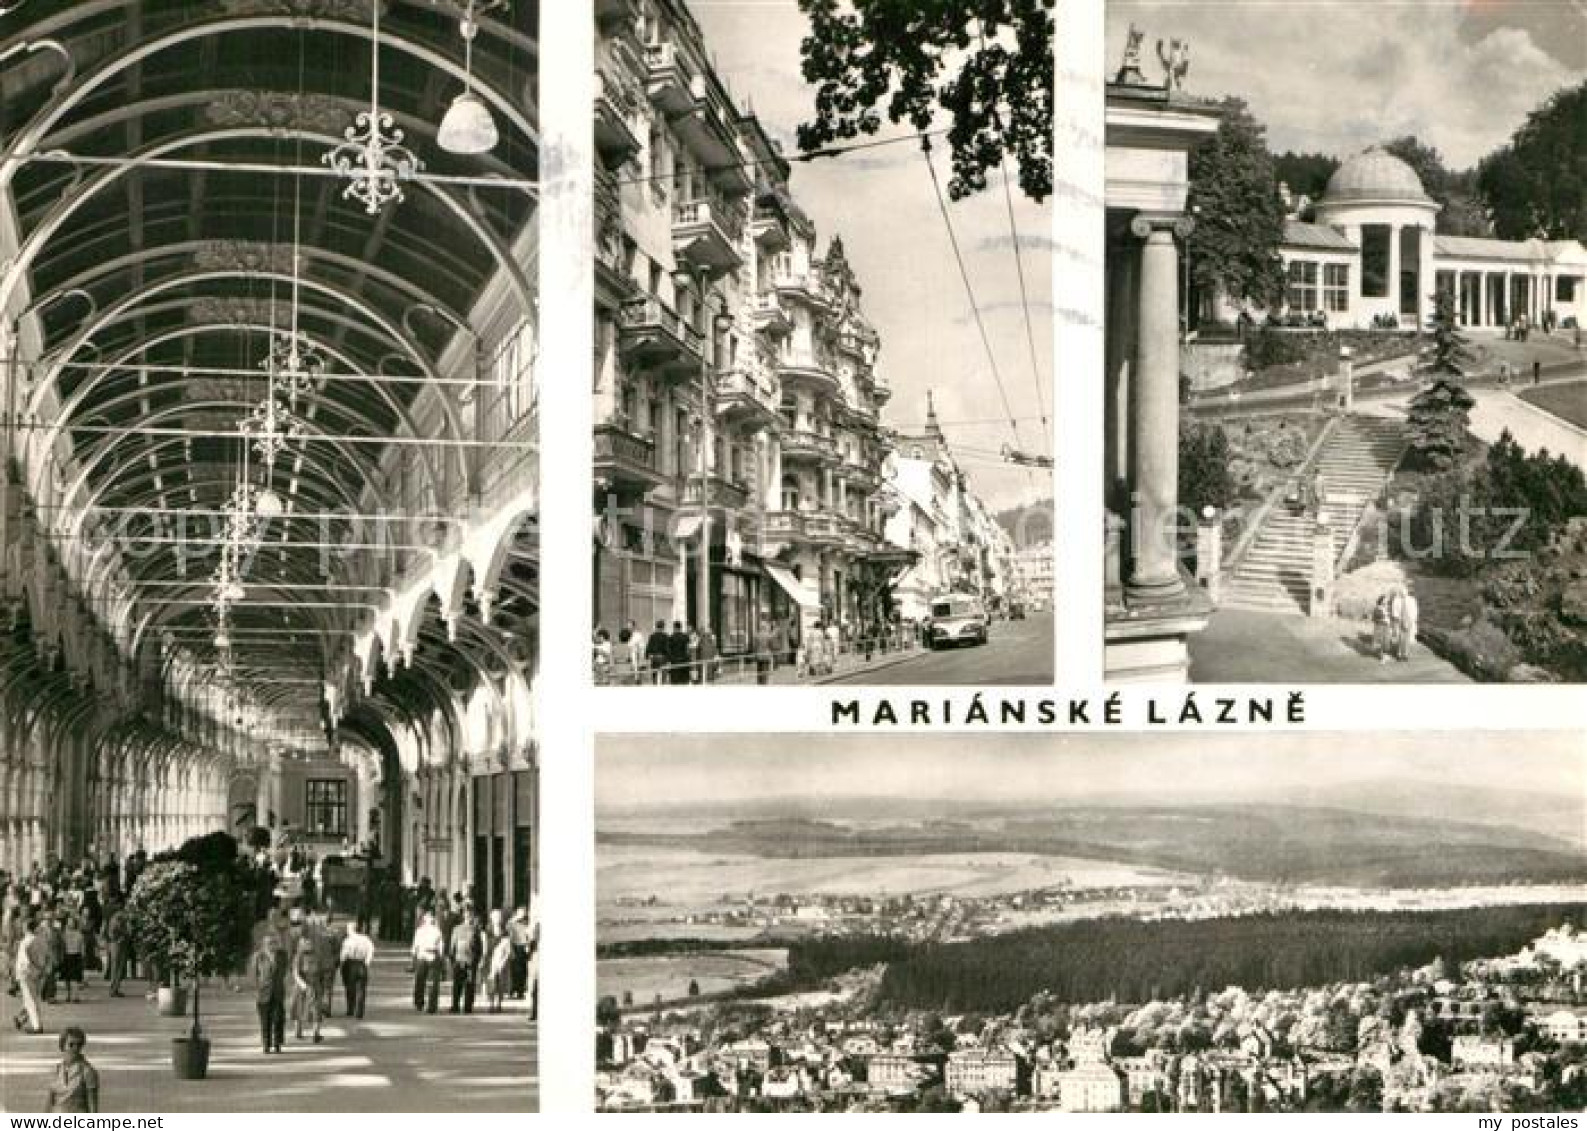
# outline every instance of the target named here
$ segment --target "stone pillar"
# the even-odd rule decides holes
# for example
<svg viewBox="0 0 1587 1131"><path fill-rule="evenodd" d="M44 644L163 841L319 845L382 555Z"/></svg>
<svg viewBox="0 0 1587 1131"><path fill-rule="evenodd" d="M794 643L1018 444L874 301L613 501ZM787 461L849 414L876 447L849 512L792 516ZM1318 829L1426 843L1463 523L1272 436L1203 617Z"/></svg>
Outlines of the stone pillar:
<svg viewBox="0 0 1587 1131"><path fill-rule="evenodd" d="M1222 537L1220 512L1209 506L1199 518L1197 529L1197 553L1196 576L1198 582L1215 604L1219 599L1219 579L1221 575Z"/></svg>
<svg viewBox="0 0 1587 1131"><path fill-rule="evenodd" d="M1334 540L1326 503L1319 502L1320 512L1313 527L1312 550L1312 564L1308 600L1308 615L1314 618L1322 618L1331 615L1335 564L1334 553Z"/></svg>
<svg viewBox="0 0 1587 1131"><path fill-rule="evenodd" d="M1131 221L1131 231L1140 241L1135 354L1130 385L1130 458L1131 482L1130 559L1126 591L1136 601L1161 601L1182 595L1185 587L1178 568L1174 529L1176 511L1179 410L1179 345L1178 322L1179 255L1175 239L1189 235L1190 223L1184 216L1140 214Z"/></svg>
<svg viewBox="0 0 1587 1131"><path fill-rule="evenodd" d="M1401 316L1400 287L1401 263L1401 226L1389 225L1388 294L1391 304L1390 310L1397 319Z"/></svg>

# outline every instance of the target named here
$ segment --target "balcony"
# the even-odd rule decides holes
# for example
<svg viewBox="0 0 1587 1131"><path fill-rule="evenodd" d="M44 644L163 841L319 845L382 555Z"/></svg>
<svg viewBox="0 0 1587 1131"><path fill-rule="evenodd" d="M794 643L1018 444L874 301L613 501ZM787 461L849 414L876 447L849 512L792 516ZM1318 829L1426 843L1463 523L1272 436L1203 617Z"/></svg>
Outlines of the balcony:
<svg viewBox="0 0 1587 1131"><path fill-rule="evenodd" d="M843 462L836 470L836 474L854 487L867 493L873 492L880 486L881 476L878 469L865 464L848 462Z"/></svg>
<svg viewBox="0 0 1587 1131"><path fill-rule="evenodd" d="M692 267L719 274L738 268L743 263L736 247L742 232L742 222L737 209L719 199L697 199L675 205L672 229L674 254Z"/></svg>
<svg viewBox="0 0 1587 1131"><path fill-rule="evenodd" d="M826 545L840 545L845 539L844 520L838 516L827 512L810 512L803 516L803 530L804 538L807 542Z"/></svg>
<svg viewBox="0 0 1587 1131"><path fill-rule="evenodd" d="M784 459L799 460L813 460L824 463L837 463L840 458L836 442L831 437L812 432L795 430L785 430L780 435L780 448Z"/></svg>
<svg viewBox="0 0 1587 1131"><path fill-rule="evenodd" d="M694 96L691 89L692 79L676 46L670 43L651 43L645 47L646 93L652 103L666 114L682 114L694 108Z"/></svg>
<svg viewBox="0 0 1587 1131"><path fill-rule="evenodd" d="M725 418L741 418L751 423L774 424L780 419L779 407L776 391L768 375L763 375L742 367L718 372L716 387L716 411Z"/></svg>
<svg viewBox="0 0 1587 1131"><path fill-rule="evenodd" d="M609 28L615 25L631 25L638 22L642 14L640 0L594 0L594 13L598 26Z"/></svg>
<svg viewBox="0 0 1587 1131"><path fill-rule="evenodd" d="M702 335L653 295L625 303L619 310L619 349L626 360L665 373L676 372L696 373L702 363L704 349Z"/></svg>
<svg viewBox="0 0 1587 1131"><path fill-rule="evenodd" d="M747 509L751 498L751 489L748 485L735 482L717 475L712 475L703 480L699 475L691 475L685 482L683 501L686 506L698 507L702 505L702 482L707 506L713 509L737 513Z"/></svg>
<svg viewBox="0 0 1587 1131"><path fill-rule="evenodd" d="M772 285L775 290L824 311L829 307L829 299L819 272L812 270L801 271L794 268L780 257L773 265Z"/></svg>
<svg viewBox="0 0 1587 1131"><path fill-rule="evenodd" d="M829 357L821 350L810 351L789 349L777 360L778 372L786 387L805 385L821 395L838 396L841 392L841 384Z"/></svg>
<svg viewBox="0 0 1587 1131"><path fill-rule="evenodd" d="M665 478L656 468L654 443L650 439L633 434L617 424L603 424L594 429L594 474L597 492L616 494L619 498L638 496L661 484Z"/></svg>
<svg viewBox="0 0 1587 1131"><path fill-rule="evenodd" d="M756 329L774 334L785 334L792 330L793 324L789 313L775 291L768 291L755 296L751 309L751 316Z"/></svg>
<svg viewBox="0 0 1587 1131"><path fill-rule="evenodd" d="M764 198L755 205L752 223L752 234L756 242L764 252L786 251L790 244L787 228L787 220L780 207L769 203Z"/></svg>
<svg viewBox="0 0 1587 1131"><path fill-rule="evenodd" d="M838 334L836 343L838 350L863 363L868 363L869 357L868 340L865 335L852 328L845 328Z"/></svg>
<svg viewBox="0 0 1587 1131"><path fill-rule="evenodd" d="M638 153L642 142L629 124L630 116L637 108L633 103L634 93L623 80L605 70L597 71L597 91L594 104L594 143L603 165L608 169L617 169Z"/></svg>

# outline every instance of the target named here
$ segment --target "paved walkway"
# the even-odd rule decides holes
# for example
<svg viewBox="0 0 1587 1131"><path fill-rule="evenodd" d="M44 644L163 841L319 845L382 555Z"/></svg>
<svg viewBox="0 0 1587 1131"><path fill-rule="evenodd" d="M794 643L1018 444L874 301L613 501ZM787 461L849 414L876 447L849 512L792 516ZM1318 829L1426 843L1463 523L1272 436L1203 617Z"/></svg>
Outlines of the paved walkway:
<svg viewBox="0 0 1587 1131"><path fill-rule="evenodd" d="M1471 432L1487 444L1495 443L1507 429L1525 451L1532 452L1546 447L1551 454L1565 456L1578 466L1587 469L1587 432L1520 398L1510 388L1469 388L1476 402L1470 416ZM1404 418L1408 408L1409 397L1401 396L1393 399L1377 401L1364 410L1372 414ZM1587 379L1579 377L1558 381L1544 380L1543 385L1583 382ZM1532 386L1528 383L1511 387L1518 391Z"/></svg>
<svg viewBox="0 0 1587 1131"><path fill-rule="evenodd" d="M1409 661L1381 663L1372 651L1370 628L1357 622L1227 608L1217 610L1205 630L1191 639L1191 679L1198 683L1470 683L1464 674L1419 643L1413 646Z"/></svg>
<svg viewBox="0 0 1587 1131"><path fill-rule="evenodd" d="M170 1067L170 1037L184 1033L191 1020L159 1016L143 995L143 982L125 982L128 997L112 1000L94 973L86 1003L45 1007L46 1036L21 1035L7 1023L0 1035L0 1111L42 1111L48 1080L59 1057L54 1034L70 1023L88 1032L87 1054L100 1075L102 1112L530 1112L538 1109L537 1035L524 1002L506 1001L503 1014L461 1015L440 1014L424 1016L413 1011L405 953L384 947L375 962L365 1020L342 1018L339 984L334 1015L323 1027L324 1044L294 1040L291 1020L282 1056L261 1054L252 993L206 987L202 1000L204 1026L213 1043L207 1080L176 1081ZM17 999L7 998L7 1022Z"/></svg>

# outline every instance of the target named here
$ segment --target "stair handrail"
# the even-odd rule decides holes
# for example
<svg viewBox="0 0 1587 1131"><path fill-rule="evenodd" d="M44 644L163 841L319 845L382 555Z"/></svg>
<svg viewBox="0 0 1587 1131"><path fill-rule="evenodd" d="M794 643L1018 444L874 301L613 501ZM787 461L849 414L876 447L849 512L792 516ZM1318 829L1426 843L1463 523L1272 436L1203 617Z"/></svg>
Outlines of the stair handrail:
<svg viewBox="0 0 1587 1131"><path fill-rule="evenodd" d="M1290 486L1303 478L1317 463L1322 447L1337 428L1345 414L1331 414L1303 459L1289 475L1279 480L1259 505L1253 517L1234 544L1219 571L1227 577L1232 577L1234 571L1254 543L1272 510L1285 495Z"/></svg>

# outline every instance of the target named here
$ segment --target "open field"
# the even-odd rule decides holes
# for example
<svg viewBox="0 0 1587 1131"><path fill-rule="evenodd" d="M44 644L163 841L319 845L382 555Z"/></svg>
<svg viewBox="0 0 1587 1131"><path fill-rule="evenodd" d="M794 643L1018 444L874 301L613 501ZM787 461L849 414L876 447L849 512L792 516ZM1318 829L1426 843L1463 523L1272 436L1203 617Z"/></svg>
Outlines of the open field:
<svg viewBox="0 0 1587 1131"><path fill-rule="evenodd" d="M708 995L751 984L787 966L786 949L749 948L740 950L627 958L602 959L597 964L598 994L623 1000L624 994L631 994L634 1004L650 1003L659 995L664 1002L687 997L691 980L697 982L700 994Z"/></svg>
<svg viewBox="0 0 1587 1131"><path fill-rule="evenodd" d="M658 921L723 909L724 895L739 903L748 895L850 895L880 898L891 896L949 894L967 897L984 897L1061 885L1085 888L1186 883L1190 877L1150 868L1054 856L993 852L889 856L765 857L743 853L686 848L601 843L598 848L597 875L598 908L601 920ZM691 930L682 933L700 937L728 937ZM611 941L603 930L602 941Z"/></svg>
<svg viewBox="0 0 1587 1131"><path fill-rule="evenodd" d="M1520 398L1579 428L1587 429L1587 381L1576 380L1524 389L1517 394Z"/></svg>

